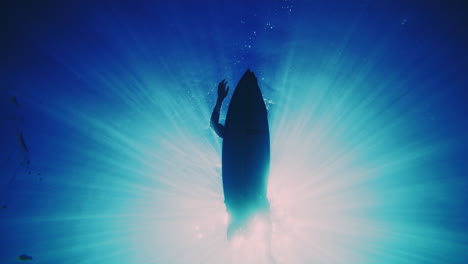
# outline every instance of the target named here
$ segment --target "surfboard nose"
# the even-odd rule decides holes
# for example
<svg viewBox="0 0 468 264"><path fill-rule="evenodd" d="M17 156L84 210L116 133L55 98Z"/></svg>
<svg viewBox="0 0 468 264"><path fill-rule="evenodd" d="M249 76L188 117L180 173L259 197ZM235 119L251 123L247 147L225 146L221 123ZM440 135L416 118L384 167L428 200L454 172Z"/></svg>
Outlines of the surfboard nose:
<svg viewBox="0 0 468 264"><path fill-rule="evenodd" d="M252 79L252 78L256 80L256 77L254 73L249 69L247 69L247 70L242 77L241 80L245 80Z"/></svg>
<svg viewBox="0 0 468 264"><path fill-rule="evenodd" d="M239 82L238 87L237 85L236 89L240 87L246 87L257 86L257 78L253 72L249 69L247 69L247 70L244 74Z"/></svg>

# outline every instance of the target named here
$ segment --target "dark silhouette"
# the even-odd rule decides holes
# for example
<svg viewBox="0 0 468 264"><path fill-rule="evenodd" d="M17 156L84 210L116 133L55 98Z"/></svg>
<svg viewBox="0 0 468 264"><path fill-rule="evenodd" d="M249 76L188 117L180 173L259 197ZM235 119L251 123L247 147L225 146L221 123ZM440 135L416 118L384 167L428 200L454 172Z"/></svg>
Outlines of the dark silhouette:
<svg viewBox="0 0 468 264"><path fill-rule="evenodd" d="M256 77L253 72L247 70L237 85L228 108L225 126L219 123L220 108L229 91L226 80L220 82L218 88L218 98L211 117L211 125L218 136L223 138L222 161L222 178L225 203L230 219L227 234L229 239L239 230L243 229L248 221L258 213L269 213L269 204L267 198L267 182L270 159L270 148L269 131L266 107Z"/></svg>
<svg viewBox="0 0 468 264"><path fill-rule="evenodd" d="M22 254L18 256L18 260L21 261L31 261L33 258L31 256L24 254Z"/></svg>

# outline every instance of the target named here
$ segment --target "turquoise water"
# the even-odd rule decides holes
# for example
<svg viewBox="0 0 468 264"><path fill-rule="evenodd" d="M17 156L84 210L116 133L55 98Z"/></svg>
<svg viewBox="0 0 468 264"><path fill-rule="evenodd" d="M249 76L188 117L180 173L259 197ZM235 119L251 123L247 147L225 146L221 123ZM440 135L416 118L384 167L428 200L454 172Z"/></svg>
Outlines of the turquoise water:
<svg viewBox="0 0 468 264"><path fill-rule="evenodd" d="M288 1L227 2L221 1L152 1L112 1L96 3L24 2L7 4L2 66L1 102L0 263L17 263L21 254L33 257L31 263L418 263L467 263L468 224L467 101L465 6L462 2L354 1ZM257 75L268 110L271 138L271 168L267 190L271 206L271 226L259 220L253 222L249 233L230 242L226 238L227 217L224 206L221 179L221 141L210 128L209 119L216 100L217 84L225 77L233 88L247 67ZM226 103L221 111L223 120L227 109Z"/></svg>

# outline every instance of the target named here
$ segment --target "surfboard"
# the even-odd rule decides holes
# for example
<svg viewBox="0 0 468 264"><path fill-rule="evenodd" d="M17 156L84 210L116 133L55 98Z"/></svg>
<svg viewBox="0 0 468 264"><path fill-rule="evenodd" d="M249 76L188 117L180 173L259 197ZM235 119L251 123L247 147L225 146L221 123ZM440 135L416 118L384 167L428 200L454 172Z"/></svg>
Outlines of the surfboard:
<svg viewBox="0 0 468 264"><path fill-rule="evenodd" d="M245 216L254 211L259 209L268 207L267 194L267 183L270 160L270 147L269 128L267 115L267 111L257 79L253 72L248 69L237 85L230 102L226 117L222 151L222 177L225 202L228 212L232 217Z"/></svg>

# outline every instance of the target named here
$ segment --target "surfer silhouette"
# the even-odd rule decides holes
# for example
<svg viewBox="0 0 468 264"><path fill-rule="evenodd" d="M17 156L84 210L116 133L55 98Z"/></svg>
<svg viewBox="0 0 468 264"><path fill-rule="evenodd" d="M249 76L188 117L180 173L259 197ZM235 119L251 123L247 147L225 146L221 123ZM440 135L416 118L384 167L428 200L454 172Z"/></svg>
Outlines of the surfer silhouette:
<svg viewBox="0 0 468 264"><path fill-rule="evenodd" d="M230 102L226 118L225 125L219 124L219 119L221 106L229 91L226 80L222 80L218 86L218 98L211 117L211 125L216 134L223 139L222 152L222 179L225 205L230 218L227 232L228 240L238 231L244 229L246 224L257 214L266 213L270 210L267 198L267 182L270 159L270 144L267 111L256 77L253 72L247 70L237 85Z"/></svg>

